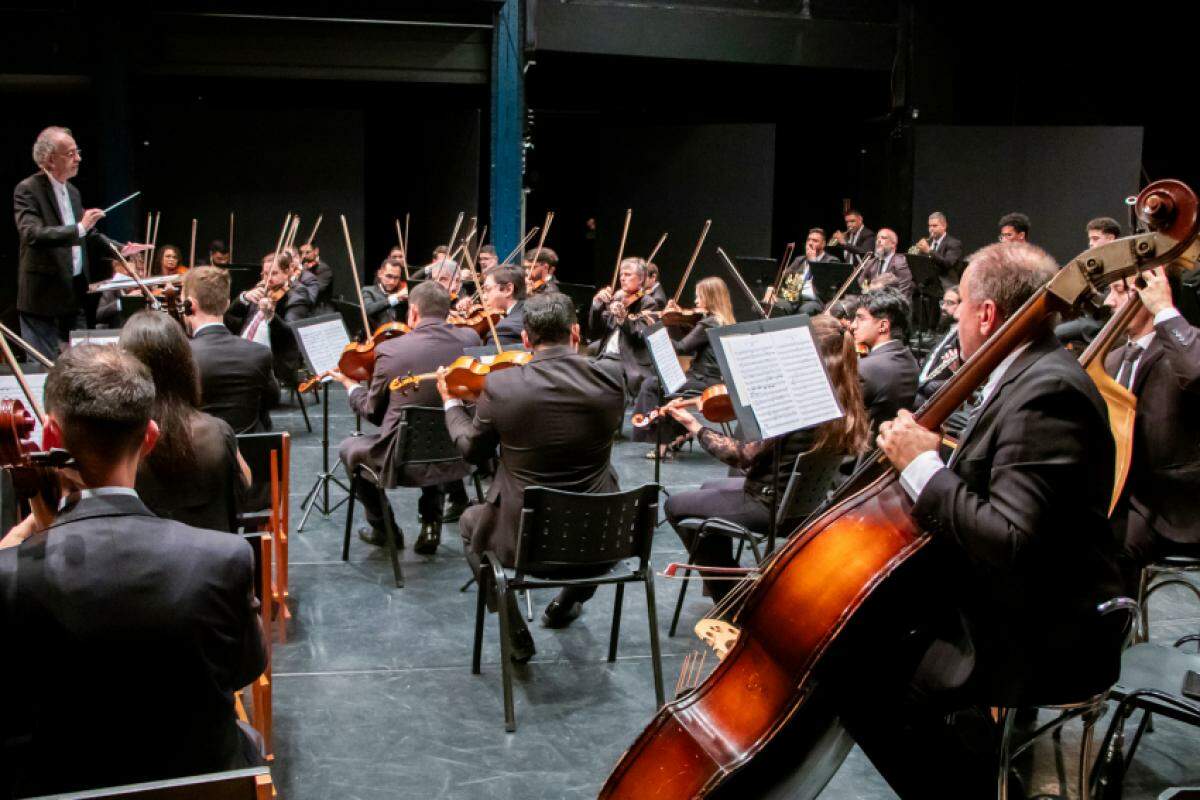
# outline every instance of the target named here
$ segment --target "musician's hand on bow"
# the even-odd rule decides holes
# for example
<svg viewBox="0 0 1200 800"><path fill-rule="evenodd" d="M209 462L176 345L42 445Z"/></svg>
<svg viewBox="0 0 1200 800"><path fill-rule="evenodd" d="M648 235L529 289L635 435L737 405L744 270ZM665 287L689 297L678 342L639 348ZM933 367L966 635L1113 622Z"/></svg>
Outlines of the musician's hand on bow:
<svg viewBox="0 0 1200 800"><path fill-rule="evenodd" d="M613 317L616 322L621 323L625 320L628 315L628 308L620 301L614 300L609 305L609 312Z"/></svg>
<svg viewBox="0 0 1200 800"><path fill-rule="evenodd" d="M242 296L246 303L252 305L257 305L259 300L265 296L265 288L261 286L256 286L244 292Z"/></svg>
<svg viewBox="0 0 1200 800"><path fill-rule="evenodd" d="M665 412L682 425L692 434L698 433L704 426L687 409L680 406L681 399L676 399L667 404L664 408Z"/></svg>
<svg viewBox="0 0 1200 800"><path fill-rule="evenodd" d="M674 299L668 299L666 306L659 314L669 312L682 312L682 309Z"/></svg>
<svg viewBox="0 0 1200 800"><path fill-rule="evenodd" d="M1142 272L1141 277L1145 284L1143 287L1133 286L1146 308L1152 316L1165 309L1174 307L1172 294L1165 271L1165 267L1161 266L1151 270Z"/></svg>
<svg viewBox="0 0 1200 800"><path fill-rule="evenodd" d="M877 443L896 469L902 471L919 455L927 451L936 451L941 441L939 434L927 430L919 425L908 410L900 410L896 418L881 424L877 438Z"/></svg>
<svg viewBox="0 0 1200 800"><path fill-rule="evenodd" d="M451 392L448 385L447 377L449 370L444 366L440 366L436 372L437 390L443 402L444 403L452 399L458 399Z"/></svg>
<svg viewBox="0 0 1200 800"><path fill-rule="evenodd" d="M20 522L14 525L12 529L0 539L0 549L3 549L17 546L34 534L42 529L39 524L34 514L32 513Z"/></svg>
<svg viewBox="0 0 1200 800"><path fill-rule="evenodd" d="M612 288L605 286L598 291L594 297L594 304L601 306L607 305L612 301L613 295Z"/></svg>
<svg viewBox="0 0 1200 800"><path fill-rule="evenodd" d="M350 389L359 385L359 383L349 378L338 370L333 370L328 373L328 375L331 379L339 383L349 391Z"/></svg>

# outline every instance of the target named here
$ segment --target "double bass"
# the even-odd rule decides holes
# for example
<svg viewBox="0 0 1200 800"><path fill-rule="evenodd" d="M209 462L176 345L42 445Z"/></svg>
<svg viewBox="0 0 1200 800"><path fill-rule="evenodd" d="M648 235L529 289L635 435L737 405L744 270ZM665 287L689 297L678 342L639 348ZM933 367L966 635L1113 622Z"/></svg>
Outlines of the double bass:
<svg viewBox="0 0 1200 800"><path fill-rule="evenodd" d="M692 690L663 706L618 762L601 792L601 798L691 798L712 796L726 790L775 740L798 735L803 746L789 748L785 757L800 767L801 796L814 796L832 776L849 746L832 734L830 709L818 681L818 671L869 601L884 587L891 587L930 539L911 516L912 504L888 460L877 452L850 478L825 509L801 525L762 566L760 574L747 584L736 616L737 638L714 671ZM1159 181L1147 186L1137 198L1136 211L1149 231L1092 248L1073 259L1013 315L914 416L927 430L936 430L1014 349L1030 339L1052 315L1077 306L1089 294L1121 278L1181 259L1190 263L1200 257L1198 203L1190 189L1178 181Z"/></svg>

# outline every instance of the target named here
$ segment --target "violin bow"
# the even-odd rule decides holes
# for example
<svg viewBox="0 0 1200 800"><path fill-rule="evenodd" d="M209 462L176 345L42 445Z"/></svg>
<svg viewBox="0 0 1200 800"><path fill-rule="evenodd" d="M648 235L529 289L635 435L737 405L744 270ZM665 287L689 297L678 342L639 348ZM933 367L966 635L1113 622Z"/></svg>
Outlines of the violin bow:
<svg viewBox="0 0 1200 800"><path fill-rule="evenodd" d="M153 270L154 259L157 252L157 241L161 218L161 212L155 212L155 216L153 230L153 237L149 242L151 246L149 251L146 255L146 269L147 275L151 275Z"/></svg>
<svg viewBox="0 0 1200 800"><path fill-rule="evenodd" d="M646 259L646 263L647 265L653 262L653 260L661 249L668 237L668 232L664 232Z"/></svg>
<svg viewBox="0 0 1200 800"><path fill-rule="evenodd" d="M405 215L404 232L402 245L405 261L407 264L407 257L410 250L410 215L407 211Z"/></svg>
<svg viewBox="0 0 1200 800"><path fill-rule="evenodd" d="M283 248L287 233L291 225L292 214L290 212L286 215L284 223L277 241L273 256L273 266L277 266L280 252Z"/></svg>
<svg viewBox="0 0 1200 800"><path fill-rule="evenodd" d="M691 273L701 251L711 226L711 219L705 221L704 225L690 259L686 267L682 278L672 299L673 303L677 304L685 288Z"/></svg>
<svg viewBox="0 0 1200 800"><path fill-rule="evenodd" d="M192 217L191 230L188 266L189 268L195 265L195 249L197 233L197 219Z"/></svg>
<svg viewBox="0 0 1200 800"><path fill-rule="evenodd" d="M717 251L724 261L742 290L751 301L758 313L765 319L767 315L763 308L746 283L731 259L721 247L717 247Z"/></svg>
<svg viewBox="0 0 1200 800"><path fill-rule="evenodd" d="M540 255L549 230L554 218L554 211L547 211L545 219L537 245L532 263L536 265Z"/></svg>
<svg viewBox="0 0 1200 800"><path fill-rule="evenodd" d="M234 226L234 212L231 211L230 215L229 234L228 242L227 243L230 263L233 263Z"/></svg>
<svg viewBox="0 0 1200 800"><path fill-rule="evenodd" d="M409 272L407 260L407 250L403 234L402 233L399 219L397 218L395 222L396 231L400 248L402 252L403 263L403 267L406 281L411 279Z"/></svg>
<svg viewBox="0 0 1200 800"><path fill-rule="evenodd" d="M631 221L632 209L627 209L625 217L623 230L618 251L613 277L610 286L610 291L615 292L620 271L620 266L623 259L624 250Z"/></svg>
<svg viewBox="0 0 1200 800"><path fill-rule="evenodd" d="M515 257L524 250L524 248L533 238L539 232L539 228L535 225L526 235L521 241L506 257L500 264L510 264Z"/></svg>
<svg viewBox="0 0 1200 800"><path fill-rule="evenodd" d="M362 292L361 279L357 268L351 239L345 215L340 215L346 245L356 292L364 326L364 341L370 340L372 329L365 308L365 303Z"/></svg>
<svg viewBox="0 0 1200 800"><path fill-rule="evenodd" d="M497 354L504 352L503 346L499 340L497 331L488 308L484 305L482 312L487 322L495 344L497 349ZM464 260L467 264L478 292L482 291L482 282L474 262L471 258L469 251L464 248Z"/></svg>
<svg viewBox="0 0 1200 800"><path fill-rule="evenodd" d="M794 241L788 243L785 248L776 279L773 285L771 299L766 310L766 316L769 318L776 304L778 293L780 291L786 268L790 261L795 248L796 243Z"/></svg>
<svg viewBox="0 0 1200 800"><path fill-rule="evenodd" d="M28 354L48 369L54 367L54 362L46 357L29 343L1 322L0 325L0 332L23 348L27 354Z"/></svg>
<svg viewBox="0 0 1200 800"><path fill-rule="evenodd" d="M305 243L307 245L311 245L315 238L323 219L323 214L319 214L317 219L314 224L313 228L308 237Z"/></svg>
<svg viewBox="0 0 1200 800"><path fill-rule="evenodd" d="M465 212L460 211L458 215L449 240L446 247L446 251L438 262L436 266L440 267L448 258L452 249L465 216Z"/></svg>
<svg viewBox="0 0 1200 800"><path fill-rule="evenodd" d="M23 371L20 367L11 349L5 336L0 336L0 350L15 376L22 391L34 412L40 424L45 425L45 414L29 386Z"/></svg>
<svg viewBox="0 0 1200 800"><path fill-rule="evenodd" d="M871 255L863 259L851 273L847 279L835 294L826 307L831 306L842 298L851 285L860 277L865 270L867 265L876 259L873 253Z"/></svg>

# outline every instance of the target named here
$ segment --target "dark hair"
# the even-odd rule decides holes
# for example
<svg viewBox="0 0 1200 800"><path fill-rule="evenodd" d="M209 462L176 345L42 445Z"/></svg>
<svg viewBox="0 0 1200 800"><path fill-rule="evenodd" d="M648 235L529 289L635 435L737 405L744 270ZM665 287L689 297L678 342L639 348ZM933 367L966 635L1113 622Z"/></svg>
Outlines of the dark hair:
<svg viewBox="0 0 1200 800"><path fill-rule="evenodd" d="M556 268L558 263L558 257L555 251L547 247L543 247L540 252L535 251L536 259L536 263L544 264L547 266Z"/></svg>
<svg viewBox="0 0 1200 800"><path fill-rule="evenodd" d="M909 322L910 304L906 297L897 290L891 287L885 287L869 291L861 296L860 307L866 309L871 316L877 319L885 319L889 320L893 338L897 337L908 330Z"/></svg>
<svg viewBox="0 0 1200 800"><path fill-rule="evenodd" d="M447 317L451 304L449 292L442 285L435 281L429 280L416 285L410 292L408 301L411 306L416 308L422 318L433 318L445 321Z"/></svg>
<svg viewBox="0 0 1200 800"><path fill-rule="evenodd" d="M44 390L46 409L59 421L63 435L63 445L85 467L108 464L137 450L141 443L151 416L155 399L155 387L147 367L121 348L101 345L76 345L60 355L47 377Z"/></svg>
<svg viewBox="0 0 1200 800"><path fill-rule="evenodd" d="M652 262L646 262L645 268L647 276L651 276L657 279L660 275L658 266Z"/></svg>
<svg viewBox="0 0 1200 800"><path fill-rule="evenodd" d="M861 297L857 295L846 295L829 306L825 311L832 317L839 320L852 318L861 304Z"/></svg>
<svg viewBox="0 0 1200 800"><path fill-rule="evenodd" d="M828 314L817 314L810 319L810 331L824 363L832 387L843 412L843 417L822 424L817 430L817 437L812 449L829 450L858 456L867 450L870 442L870 418L865 408L858 372L858 357L852 333Z"/></svg>
<svg viewBox="0 0 1200 800"><path fill-rule="evenodd" d="M483 245L479 250L480 255L484 254L497 255L494 245L489 244L487 245ZM544 247L543 252L547 251Z"/></svg>
<svg viewBox="0 0 1200 800"><path fill-rule="evenodd" d="M402 259L395 257L387 257L380 265L379 270L381 271L388 267L395 267L402 270L404 269L404 263Z"/></svg>
<svg viewBox="0 0 1200 800"><path fill-rule="evenodd" d="M856 216L862 218L863 216L861 212L856 209L852 208L843 213L843 218L849 216Z"/></svg>
<svg viewBox="0 0 1200 800"><path fill-rule="evenodd" d="M163 475L178 475L192 468L195 460L191 429L192 419L199 412L200 398L199 373L189 344L180 326L169 316L159 311L146 309L135 313L122 328L119 345L149 368L155 387L153 417L160 427L161 434L158 443L147 459L148 466Z"/></svg>
<svg viewBox="0 0 1200 800"><path fill-rule="evenodd" d="M814 233L820 234L823 239L828 239L827 235L824 229L820 227L814 227L810 228L806 235L810 235Z"/></svg>
<svg viewBox="0 0 1200 800"><path fill-rule="evenodd" d="M185 274L183 282L183 292L203 313L215 316L224 314L230 303L230 291L231 281L230 272L220 267L204 266L191 269Z"/></svg>
<svg viewBox="0 0 1200 800"><path fill-rule="evenodd" d="M519 266L510 264L499 264L486 271L485 276L491 276L497 286L511 284L513 288L513 296L515 300L522 300L525 296L525 285L524 272Z"/></svg>
<svg viewBox="0 0 1200 800"><path fill-rule="evenodd" d="M229 254L229 248L225 241L217 239L212 241L209 246L209 253L219 253L225 255Z"/></svg>
<svg viewBox="0 0 1200 800"><path fill-rule="evenodd" d="M1017 233L1023 233L1028 237L1030 230L1030 220L1028 216L1019 212L1013 212L1002 216L997 224L1000 229L1011 226Z"/></svg>
<svg viewBox="0 0 1200 800"><path fill-rule="evenodd" d="M440 245L435 247L432 253L434 257L438 257L444 254L448 254L450 252L448 247L444 245Z"/></svg>
<svg viewBox="0 0 1200 800"><path fill-rule="evenodd" d="M1122 231L1119 223L1114 219L1110 217L1099 217L1088 221L1086 228L1088 230L1096 230L1117 238L1121 237Z"/></svg>
<svg viewBox="0 0 1200 800"><path fill-rule="evenodd" d="M183 266L182 252L179 247L170 244L166 244L159 248L155 251L153 263L149 275L158 275L162 274L164 256L169 251L174 251L176 255L179 266Z"/></svg>
<svg viewBox="0 0 1200 800"><path fill-rule="evenodd" d="M286 271L292 266L292 260L290 255L285 249L281 249L278 253L277 264L279 268ZM276 253L272 251L263 255L262 261L276 260Z"/></svg>
<svg viewBox="0 0 1200 800"><path fill-rule="evenodd" d="M571 328L577 321L574 304L568 296L559 292L548 291L533 296L527 300L524 306L524 329L532 345L568 343L570 339Z"/></svg>

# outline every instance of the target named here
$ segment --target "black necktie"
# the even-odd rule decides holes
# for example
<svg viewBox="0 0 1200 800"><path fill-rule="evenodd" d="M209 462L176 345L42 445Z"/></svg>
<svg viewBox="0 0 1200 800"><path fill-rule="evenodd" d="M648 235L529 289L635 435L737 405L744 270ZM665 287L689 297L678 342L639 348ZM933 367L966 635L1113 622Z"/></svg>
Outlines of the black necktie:
<svg viewBox="0 0 1200 800"><path fill-rule="evenodd" d="M1121 364L1118 371L1117 382L1126 389L1130 389L1133 381L1134 370L1136 363L1145 349L1134 343L1130 343L1126 348Z"/></svg>

